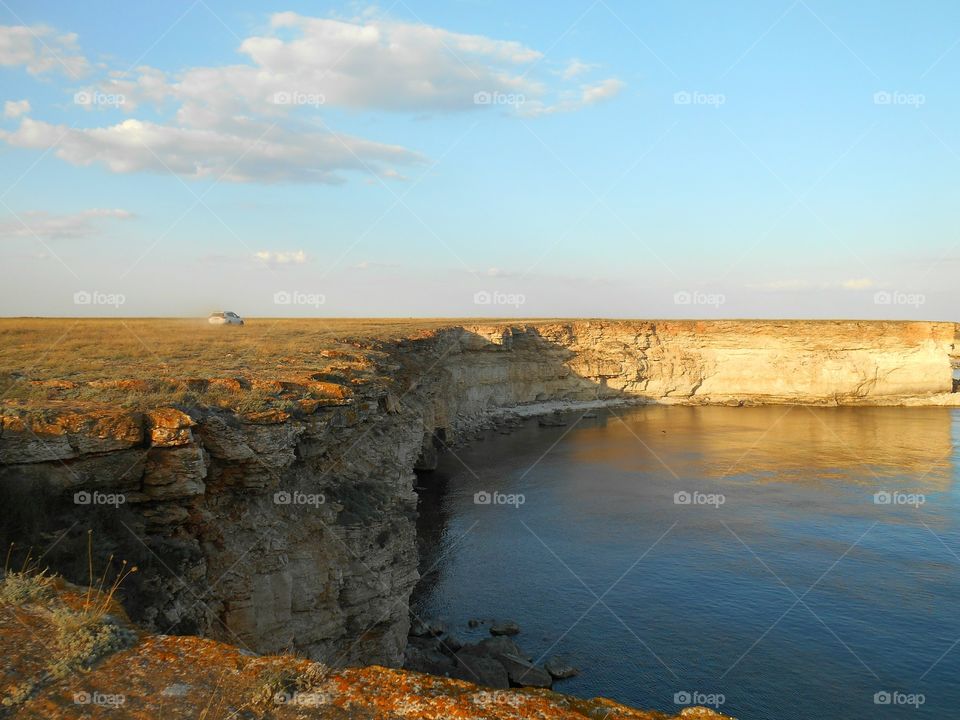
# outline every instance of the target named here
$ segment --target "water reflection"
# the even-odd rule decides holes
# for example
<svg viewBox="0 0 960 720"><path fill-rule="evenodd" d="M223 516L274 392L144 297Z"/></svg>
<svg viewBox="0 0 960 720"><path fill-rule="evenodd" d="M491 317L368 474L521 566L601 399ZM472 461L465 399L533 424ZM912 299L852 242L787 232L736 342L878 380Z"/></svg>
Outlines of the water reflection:
<svg viewBox="0 0 960 720"><path fill-rule="evenodd" d="M928 702L922 709L884 708L884 717L946 717L960 702L960 690L952 680L960 670L959 617L953 608L960 593L960 517L954 485L959 413L945 408L695 408L655 406L605 413L567 428L540 428L533 422L509 436L493 435L443 461L422 494L423 566L436 568L415 593L417 612L444 619L469 640L469 617L511 617L522 624L521 644L534 655L564 653L587 670L558 689L583 696L606 695L638 706L677 711L671 700L677 691L725 692L732 716L791 720L812 717L874 718L873 693L886 688L926 693ZM526 502L519 509L476 505L472 496L482 490L524 494ZM721 494L726 502L718 508L675 504L679 490ZM925 498L918 506L875 503L874 492L913 492Z"/></svg>
<svg viewBox="0 0 960 720"><path fill-rule="evenodd" d="M953 468L951 455L954 429L950 411L943 408L863 408L757 407L749 408L656 406L632 413L612 412L597 427L582 426L578 432L570 433L568 442L577 461L613 465L621 469L643 473L653 462L681 477L720 477L746 473L758 480L785 482L814 483L830 480L874 484L875 479L913 476L919 490L944 491L951 481Z"/></svg>

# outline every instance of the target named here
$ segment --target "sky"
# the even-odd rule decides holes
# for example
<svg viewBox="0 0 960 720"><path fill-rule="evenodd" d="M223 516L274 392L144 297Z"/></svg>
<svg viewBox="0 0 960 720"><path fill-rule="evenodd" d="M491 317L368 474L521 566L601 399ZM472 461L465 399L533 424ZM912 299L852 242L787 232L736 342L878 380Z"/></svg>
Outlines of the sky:
<svg viewBox="0 0 960 720"><path fill-rule="evenodd" d="M0 0L0 316L202 316L217 309L257 316L957 319L960 191L960 4L946 0L850 2L819 0L651 0L504 1L270 2L203 0L157 3Z"/></svg>

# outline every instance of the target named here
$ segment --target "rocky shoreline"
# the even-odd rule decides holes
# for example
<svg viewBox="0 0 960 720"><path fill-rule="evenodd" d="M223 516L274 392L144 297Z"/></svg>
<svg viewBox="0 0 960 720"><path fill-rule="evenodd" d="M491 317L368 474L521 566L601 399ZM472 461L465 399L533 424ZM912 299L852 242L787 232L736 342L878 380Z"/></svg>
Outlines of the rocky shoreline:
<svg viewBox="0 0 960 720"><path fill-rule="evenodd" d="M442 622L413 619L405 653L404 668L443 677L463 680L496 689L507 689L513 687L552 688L554 681L575 677L580 671L561 657L550 657L541 667L511 638L520 634L521 629L518 623L511 621L470 620L468 625L471 629L486 626L491 636L474 643L465 643Z"/></svg>

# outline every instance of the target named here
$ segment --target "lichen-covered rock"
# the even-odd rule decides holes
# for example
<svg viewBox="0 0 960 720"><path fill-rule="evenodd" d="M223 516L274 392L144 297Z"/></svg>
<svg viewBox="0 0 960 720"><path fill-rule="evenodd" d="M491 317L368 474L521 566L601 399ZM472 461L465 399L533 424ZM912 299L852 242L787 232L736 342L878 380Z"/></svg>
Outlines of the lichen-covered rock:
<svg viewBox="0 0 960 720"><path fill-rule="evenodd" d="M104 717L120 720L188 720L235 717L287 720L452 720L678 720L725 720L724 715L702 708L685 708L680 716L635 710L604 699L582 700L544 690L507 689L504 669L499 666L500 679L489 677L500 689L478 686L472 682L374 666L345 669L330 668L292 655L259 656L232 645L195 637L146 634L131 624L116 602L56 579L40 593L13 604L0 603L0 691L4 700L4 716L20 720L81 720ZM64 615L115 628L123 640L99 646L96 655L79 657L74 665L63 662L76 652L63 638L61 623ZM102 617L89 608L104 607Z"/></svg>
<svg viewBox="0 0 960 720"><path fill-rule="evenodd" d="M174 408L160 408L146 413L147 426L151 444L157 447L171 447L189 444L193 438L191 429L196 423L190 416L183 412Z"/></svg>
<svg viewBox="0 0 960 720"><path fill-rule="evenodd" d="M0 417L0 463L8 464L17 463L49 462L74 458L84 454L108 452L125 449L140 444L143 439L143 419L142 414L120 410L100 409L87 412L68 410L52 410L39 413L6 409Z"/></svg>

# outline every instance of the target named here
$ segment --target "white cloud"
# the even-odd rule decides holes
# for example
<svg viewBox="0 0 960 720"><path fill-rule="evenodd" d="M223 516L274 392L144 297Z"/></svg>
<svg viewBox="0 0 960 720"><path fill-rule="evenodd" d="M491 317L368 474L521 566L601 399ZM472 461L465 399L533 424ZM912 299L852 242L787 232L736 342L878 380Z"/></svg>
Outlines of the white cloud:
<svg viewBox="0 0 960 720"><path fill-rule="evenodd" d="M584 108L615 97L625 86L624 82L616 78L609 78L594 84L582 85L579 93L567 92L555 104L548 104L541 101L528 102L520 108L522 114L534 117L559 113L576 111Z"/></svg>
<svg viewBox="0 0 960 720"><path fill-rule="evenodd" d="M597 65L593 64L585 63L574 57L568 64L564 70L560 73L563 78L569 80L584 74L598 67Z"/></svg>
<svg viewBox="0 0 960 720"><path fill-rule="evenodd" d="M30 111L31 106L28 100L24 99L17 101L6 101L4 104L4 116L8 118L16 118Z"/></svg>
<svg viewBox="0 0 960 720"><path fill-rule="evenodd" d="M592 105L605 100L615 97L624 87L625 83L618 79L614 78L609 78L595 85L584 86L583 89L581 99L583 105Z"/></svg>
<svg viewBox="0 0 960 720"><path fill-rule="evenodd" d="M857 290L871 288L874 284L874 280L867 278L857 278L853 279L849 279L842 282L841 285L844 289Z"/></svg>
<svg viewBox="0 0 960 720"><path fill-rule="evenodd" d="M209 178L237 182L306 182L336 184L343 181L338 170L375 171L381 164L420 163L423 156L398 146L382 144L353 137L313 131L293 132L260 123L238 123L233 132L168 126L130 119L109 127L84 129L70 128L24 118L16 132L0 131L0 138L14 146L44 150L56 143L55 155L74 165L84 166L100 163L115 173L147 172L172 173L195 179Z"/></svg>
<svg viewBox="0 0 960 720"><path fill-rule="evenodd" d="M301 265L307 263L308 259L306 253L302 250L294 251L257 251L254 256L257 260L270 265Z"/></svg>
<svg viewBox="0 0 960 720"><path fill-rule="evenodd" d="M24 66L29 73L36 75L51 72L59 72L78 79L90 71L88 60L78 53L76 45L77 37L74 33L58 34L51 28L42 25L32 26L0 26L0 66Z"/></svg>
<svg viewBox="0 0 960 720"><path fill-rule="evenodd" d="M610 78L595 86L581 85L579 96L576 88L553 88L527 74L543 54L518 42L449 31L435 26L378 18L349 21L308 17L287 11L271 16L271 34L247 37L238 49L251 63L189 68L173 78L154 68L142 67L132 74L114 73L109 84L100 87L104 92L121 93L128 99L124 109L131 111L140 103L173 100L181 105L176 116L181 123L201 127L220 127L224 119L241 113L286 116L298 110L315 111L325 106L420 113L489 110L490 106L474 102L476 93L519 96L544 107L562 101L562 110L572 110L615 95L624 83ZM596 67L574 59L560 75L567 81Z"/></svg>
<svg viewBox="0 0 960 720"><path fill-rule="evenodd" d="M308 17L288 11L272 15L268 33L243 39L237 50L248 63L186 69L175 74L149 67L114 72L80 92L91 97L123 98L97 109L135 113L147 103L160 113L160 120L131 119L112 125L80 129L28 118L29 107L10 111L23 118L17 131L0 131L0 139L14 146L45 150L57 142L55 155L76 166L99 164L116 173L150 172L173 173L186 178L219 178L228 182L342 183L344 171L358 171L372 178L407 179L401 168L425 161L419 153L401 146L337 134L326 125L327 108L418 113L489 110L501 103L479 103L474 96L523 98L511 107L531 116L576 110L616 95L624 84L615 78L577 88L553 88L527 75L543 54L518 42L456 32L423 24L366 16L351 21ZM18 27L0 36L0 63L23 64L37 72L50 70L49 61L65 60L64 54L38 48L29 28ZM65 51L75 45L75 35L56 35L48 28L33 28ZM566 70L577 76L590 67L578 60Z"/></svg>
<svg viewBox="0 0 960 720"><path fill-rule="evenodd" d="M102 232L102 219L130 219L134 215L127 210L94 208L71 214L57 214L44 211L28 211L0 218L0 238L31 238L38 237L44 240L72 239L90 237Z"/></svg>

